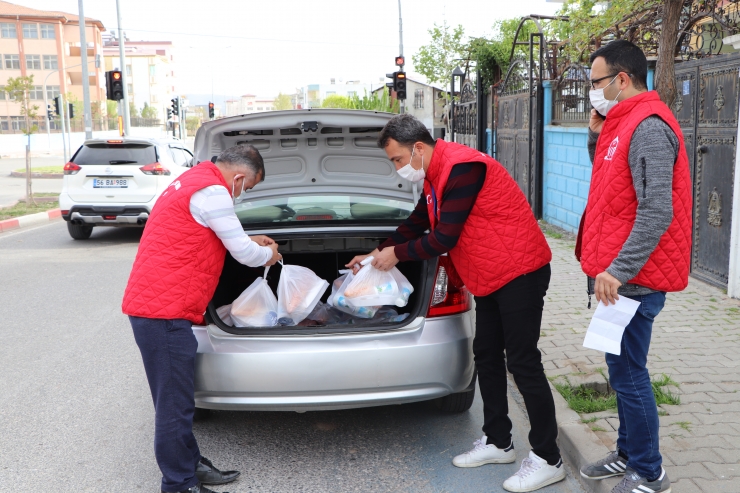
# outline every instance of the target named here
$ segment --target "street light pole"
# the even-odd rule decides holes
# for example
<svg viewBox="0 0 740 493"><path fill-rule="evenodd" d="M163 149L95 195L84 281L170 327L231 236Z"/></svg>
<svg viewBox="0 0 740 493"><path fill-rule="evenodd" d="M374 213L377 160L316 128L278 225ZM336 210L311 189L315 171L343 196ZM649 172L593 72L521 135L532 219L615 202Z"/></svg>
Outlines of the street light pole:
<svg viewBox="0 0 740 493"><path fill-rule="evenodd" d="M402 25L401 4L401 0L398 0L399 16L399 54L405 62L405 58L403 58L403 42ZM401 114L405 113L405 100L400 100L400 110L399 110ZM404 70L404 65L401 65L399 69L402 73Z"/></svg>
<svg viewBox="0 0 740 493"><path fill-rule="evenodd" d="M79 15L80 35L81 52L83 87L84 122L86 139L92 139L92 128L91 107L89 81L89 74L87 62L86 22L84 12L83 0L78 0Z"/></svg>
<svg viewBox="0 0 740 493"><path fill-rule="evenodd" d="M124 34L121 28L120 0L116 0L117 15L119 42L119 53L122 78L122 84L124 89L123 94L123 108L124 132L128 137L130 134L130 119L128 93L127 78L125 58Z"/></svg>

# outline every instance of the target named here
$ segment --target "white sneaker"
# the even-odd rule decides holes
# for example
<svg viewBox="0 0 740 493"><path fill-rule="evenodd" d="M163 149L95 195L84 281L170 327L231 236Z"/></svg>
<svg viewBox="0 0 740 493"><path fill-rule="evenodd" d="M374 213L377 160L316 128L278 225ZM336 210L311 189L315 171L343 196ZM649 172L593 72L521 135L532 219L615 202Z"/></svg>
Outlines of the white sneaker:
<svg viewBox="0 0 740 493"><path fill-rule="evenodd" d="M534 452L530 451L529 456L522 461L521 468L517 473L506 480L503 484L503 488L508 491L515 492L530 492L562 480L566 477L566 473L561 459L555 466L548 465L547 461L537 456Z"/></svg>
<svg viewBox="0 0 740 493"><path fill-rule="evenodd" d="M453 460L453 465L459 467L465 468L478 467L486 464L497 463L513 463L516 459L513 443L508 447L504 449L500 449L493 445L486 445L487 437L484 435L481 439L474 442L474 448L470 451L457 456Z"/></svg>

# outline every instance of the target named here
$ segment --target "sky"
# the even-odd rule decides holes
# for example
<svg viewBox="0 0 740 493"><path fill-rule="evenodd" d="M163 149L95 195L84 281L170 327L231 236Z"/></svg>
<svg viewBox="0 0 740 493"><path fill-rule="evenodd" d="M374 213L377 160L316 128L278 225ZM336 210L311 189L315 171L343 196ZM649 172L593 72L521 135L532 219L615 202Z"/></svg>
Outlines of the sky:
<svg viewBox="0 0 740 493"><path fill-rule="evenodd" d="M380 85L385 83L384 75L395 70L394 57L399 54L398 0L359 1L355 0L262 0L182 0L175 2L160 0L121 0L122 28L130 40L171 40L174 44L176 88L180 94L218 94L233 97L244 94L272 97L280 93L291 93L307 84L328 83L331 77L340 81L355 80ZM436 24L462 25L469 36L489 35L494 21L530 14L554 15L560 4L550 0L401 0L403 20L403 45L407 72L413 77L412 55L431 40L428 30ZM116 0L84 0L85 16L101 20L108 31L117 29ZM15 3L39 9L78 13L78 0L9 0Z"/></svg>

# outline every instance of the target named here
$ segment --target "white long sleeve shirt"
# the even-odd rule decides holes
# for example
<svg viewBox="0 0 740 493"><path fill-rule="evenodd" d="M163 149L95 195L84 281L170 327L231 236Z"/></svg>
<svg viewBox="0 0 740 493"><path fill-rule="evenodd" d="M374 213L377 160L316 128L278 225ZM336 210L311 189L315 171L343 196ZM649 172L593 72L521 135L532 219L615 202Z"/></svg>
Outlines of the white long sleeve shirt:
<svg viewBox="0 0 740 493"><path fill-rule="evenodd" d="M235 260L250 267L257 267L265 265L272 257L272 252L271 248L258 245L246 234L235 212L232 198L227 189L220 185L212 185L198 191L191 196L190 205L190 211L193 217L200 225L212 229L219 238Z"/></svg>

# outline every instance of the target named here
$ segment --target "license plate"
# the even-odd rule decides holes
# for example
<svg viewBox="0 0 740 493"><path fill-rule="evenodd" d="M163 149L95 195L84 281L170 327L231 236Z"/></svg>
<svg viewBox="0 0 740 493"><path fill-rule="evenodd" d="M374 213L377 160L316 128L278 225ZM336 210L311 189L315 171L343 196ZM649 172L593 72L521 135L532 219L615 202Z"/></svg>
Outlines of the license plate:
<svg viewBox="0 0 740 493"><path fill-rule="evenodd" d="M93 188L128 188L128 183L127 179L99 179L95 178L93 182Z"/></svg>

